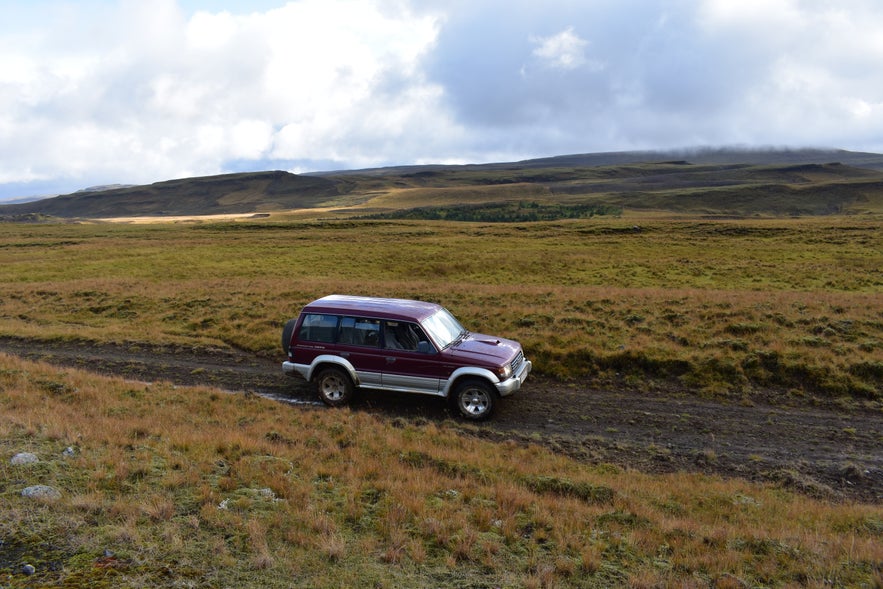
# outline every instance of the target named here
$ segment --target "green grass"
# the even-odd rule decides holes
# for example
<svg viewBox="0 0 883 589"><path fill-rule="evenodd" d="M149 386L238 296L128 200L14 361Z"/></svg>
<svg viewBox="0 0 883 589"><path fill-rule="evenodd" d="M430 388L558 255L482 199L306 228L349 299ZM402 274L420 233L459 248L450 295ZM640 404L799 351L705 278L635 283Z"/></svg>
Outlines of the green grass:
<svg viewBox="0 0 883 589"><path fill-rule="evenodd" d="M539 447L485 441L464 434L458 424L383 420L365 413L286 406L253 396L155 383L147 385L0 356L0 580L4 587L423 587L603 587L880 586L883 524L878 505L828 504L777 488L695 474L655 476L628 472L614 466L580 464ZM34 484L51 485L62 493L56 502L22 498L22 488ZM33 452L41 461L29 466L13 466L8 459L19 451ZM26 563L35 567L32 577L22 573Z"/></svg>
<svg viewBox="0 0 883 589"><path fill-rule="evenodd" d="M562 378L624 383L640 390L650 381L674 382L702 395L743 397L768 388L808 392L811 398L846 399L879 407L883 385L883 240L879 219L874 216L715 221L688 219L630 216L533 223L474 223L348 220L286 220L282 215L248 222L148 225L3 225L0 245L0 334L42 338L77 338L235 346L269 356L277 355L280 326L309 300L332 292L428 299L443 303L471 329L521 340L539 372Z"/></svg>
<svg viewBox="0 0 883 589"><path fill-rule="evenodd" d="M569 219L577 219L608 215L618 216L622 213L621 209L600 205L580 204L576 205L543 204L533 201L512 203L488 203L482 204L421 207L388 213L380 213L366 216L370 219L409 219L484 222L530 222Z"/></svg>

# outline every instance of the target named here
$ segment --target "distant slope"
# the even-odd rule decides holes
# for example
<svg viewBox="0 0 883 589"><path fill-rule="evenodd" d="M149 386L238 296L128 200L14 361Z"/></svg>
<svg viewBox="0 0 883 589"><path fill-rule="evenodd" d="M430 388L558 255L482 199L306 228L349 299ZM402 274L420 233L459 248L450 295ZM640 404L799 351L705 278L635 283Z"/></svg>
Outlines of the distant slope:
<svg viewBox="0 0 883 589"><path fill-rule="evenodd" d="M653 162L683 160L695 164L791 165L840 163L849 166L883 171L883 154L868 153L826 149L798 149L794 150L778 149L697 148L659 152L618 152L571 155L529 160L519 163L525 166L535 167L562 166L598 166L623 165L644 162Z"/></svg>
<svg viewBox="0 0 883 589"><path fill-rule="evenodd" d="M323 176L413 174L423 171L442 171L459 169L464 171L491 170L507 170L533 168L584 167L601 167L676 161L682 161L698 164L792 165L837 163L857 167L883 171L883 154L831 149L748 149L726 148L696 148L664 151L638 151L606 152L563 155L512 162L454 165L417 165L312 173L313 176Z"/></svg>
<svg viewBox="0 0 883 589"><path fill-rule="evenodd" d="M680 212L740 215L819 215L878 210L883 206L883 173L837 164L766 165L758 166L741 164L713 165L694 165L673 162L640 167L630 166L601 169L624 175L607 180L577 181L557 185L550 188L557 194L604 194L603 203L626 209L650 209Z"/></svg>
<svg viewBox="0 0 883 589"><path fill-rule="evenodd" d="M65 218L94 218L140 216L166 216L227 214L314 207L338 194L335 181L323 178L301 176L279 171L267 172L242 173L164 181L148 185L99 190L94 189L23 204L0 206L0 216L39 214Z"/></svg>
<svg viewBox="0 0 883 589"><path fill-rule="evenodd" d="M836 150L806 149L797 150L699 149L662 152L618 152L568 155L506 163L410 166L348 171L320 175L350 184L349 191L388 191L366 203L376 215L403 218L460 218L509 219L512 215L499 213L505 202L527 204L529 209L513 212L515 218L528 217L546 218L549 213L565 216L573 214L592 215L604 210L650 210L709 215L819 215L845 213L883 212L883 155Z"/></svg>
<svg viewBox="0 0 883 589"><path fill-rule="evenodd" d="M766 216L883 212L883 172L835 164L769 165L729 164L697 165L682 161L584 167L495 169L453 168L426 170L384 178L394 189L365 203L375 216L401 218L504 220L595 215L627 210L648 210L707 215ZM350 182L378 188L379 176L348 176ZM519 210L503 207L503 203L520 204Z"/></svg>
<svg viewBox="0 0 883 589"><path fill-rule="evenodd" d="M279 171L232 174L165 181L149 185L90 190L28 203L0 206L0 220L39 222L49 217L86 218L190 216L332 208L336 214L438 219L542 219L615 213L627 210L648 210L707 215L819 215L845 213L883 213L883 155L835 150L708 150L686 152L630 152L570 155L508 163L472 165L408 166L299 175Z"/></svg>

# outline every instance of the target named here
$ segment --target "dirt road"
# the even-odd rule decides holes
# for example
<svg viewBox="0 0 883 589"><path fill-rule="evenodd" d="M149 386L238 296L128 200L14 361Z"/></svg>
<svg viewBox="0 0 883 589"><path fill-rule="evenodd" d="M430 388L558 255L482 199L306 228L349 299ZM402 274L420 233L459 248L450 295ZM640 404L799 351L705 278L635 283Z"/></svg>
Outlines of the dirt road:
<svg viewBox="0 0 883 589"><path fill-rule="evenodd" d="M827 499L883 503L883 415L877 412L813 407L789 407L760 403L728 404L701 399L687 391L659 393L599 389L532 376L520 392L502 401L493 419L476 427L464 427L464 432L492 439L542 444L590 464L604 462L644 472L696 471L769 482ZM233 392L253 392L290 404L309 404L321 407L310 384L281 374L281 357L274 360L235 350L142 344L98 345L82 342L47 343L17 338L0 338L0 352L142 381L168 381L183 385L209 385ZM363 393L353 407L391 419L442 421L452 419L444 400L421 396Z"/></svg>

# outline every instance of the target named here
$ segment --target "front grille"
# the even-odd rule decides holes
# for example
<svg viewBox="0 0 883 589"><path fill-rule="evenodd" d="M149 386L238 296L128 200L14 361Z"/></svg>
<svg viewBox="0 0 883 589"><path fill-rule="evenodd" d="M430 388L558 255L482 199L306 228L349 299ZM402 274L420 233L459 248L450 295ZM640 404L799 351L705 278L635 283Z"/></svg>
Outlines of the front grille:
<svg viewBox="0 0 883 589"><path fill-rule="evenodd" d="M520 367L524 359L523 351L520 350L513 360L511 361L510 366L512 370L513 375L517 374Z"/></svg>

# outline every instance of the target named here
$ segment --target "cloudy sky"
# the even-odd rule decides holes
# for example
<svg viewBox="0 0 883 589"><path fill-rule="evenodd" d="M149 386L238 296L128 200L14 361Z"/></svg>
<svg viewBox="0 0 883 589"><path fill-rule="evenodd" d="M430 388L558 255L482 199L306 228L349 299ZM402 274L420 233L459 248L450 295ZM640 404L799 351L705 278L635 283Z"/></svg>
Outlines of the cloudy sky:
<svg viewBox="0 0 883 589"><path fill-rule="evenodd" d="M713 146L831 147L883 153L883 2L875 0L279 0L0 0L0 198L68 192L99 184L139 183L236 171L278 169L301 172L420 163L480 163L575 153Z"/></svg>

